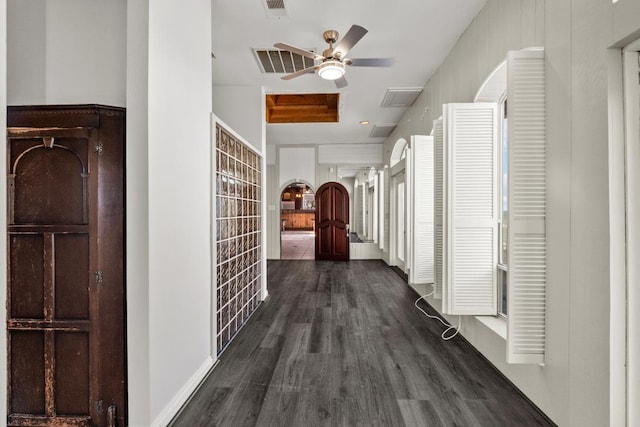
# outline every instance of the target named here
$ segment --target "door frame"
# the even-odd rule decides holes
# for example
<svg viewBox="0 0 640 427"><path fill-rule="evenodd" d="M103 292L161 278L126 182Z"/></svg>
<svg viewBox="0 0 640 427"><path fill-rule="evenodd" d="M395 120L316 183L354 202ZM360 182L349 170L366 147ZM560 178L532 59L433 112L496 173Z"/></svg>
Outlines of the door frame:
<svg viewBox="0 0 640 427"><path fill-rule="evenodd" d="M407 243L406 239L407 231L407 198L406 157L396 163L391 169L391 178L390 217L390 257L391 265L395 265L405 272L408 264L407 259ZM400 260L397 249L398 245L398 236L397 232L398 222L398 186L399 182L404 182L404 202L403 206L404 228L404 251L405 255L403 260Z"/></svg>
<svg viewBox="0 0 640 427"><path fill-rule="evenodd" d="M319 186L317 190L314 194L316 194L315 225L315 259L318 260L319 250L318 251L319 241L319 234L321 229L319 219L318 209L321 204L321 197L317 197L323 192L325 186L331 184L335 187L339 187L346 196L347 198L345 205L347 210L346 215L345 229L346 249L346 259L343 261L350 261L350 223L348 222L350 219L351 206L350 205L352 197L346 187L341 183L334 181L327 181ZM335 239L332 242L333 247L331 252L335 254ZM342 262L342 259L338 260Z"/></svg>
<svg viewBox="0 0 640 427"><path fill-rule="evenodd" d="M282 194L287 187L293 184L302 183L308 186L312 190L314 195L317 193L317 192L313 185L307 181L303 179L292 179L287 181L279 187L278 198L276 206L277 219L278 235L278 247L279 259L282 259L282 234L281 223L282 219L281 212L281 200Z"/></svg>
<svg viewBox="0 0 640 427"><path fill-rule="evenodd" d="M640 38L631 43L609 50L609 184L610 272L610 425L637 425L640 420L640 407L630 404L640 398L640 292L640 265L629 260L640 259L640 121L640 84L637 79L640 72Z"/></svg>

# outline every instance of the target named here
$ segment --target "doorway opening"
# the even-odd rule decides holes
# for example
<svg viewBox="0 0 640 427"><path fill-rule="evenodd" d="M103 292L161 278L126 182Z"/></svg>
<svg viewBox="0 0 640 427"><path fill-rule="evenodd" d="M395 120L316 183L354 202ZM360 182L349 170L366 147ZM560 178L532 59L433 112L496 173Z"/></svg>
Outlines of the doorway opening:
<svg viewBox="0 0 640 427"><path fill-rule="evenodd" d="M299 182L295 182L284 188L281 194L280 201L280 226L281 248L281 259L296 260L311 260L315 259L315 195L311 187L305 183Z"/></svg>

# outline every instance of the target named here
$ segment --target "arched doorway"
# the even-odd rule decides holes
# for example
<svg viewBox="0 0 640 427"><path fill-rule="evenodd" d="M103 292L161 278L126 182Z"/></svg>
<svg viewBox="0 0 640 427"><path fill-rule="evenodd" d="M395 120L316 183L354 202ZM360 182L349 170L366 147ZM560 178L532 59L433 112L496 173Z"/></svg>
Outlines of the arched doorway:
<svg viewBox="0 0 640 427"><path fill-rule="evenodd" d="M340 183L334 182L327 182L320 187L317 192L316 227L316 246L315 259L323 260L349 261L350 238L349 234L349 196L347 190Z"/></svg>
<svg viewBox="0 0 640 427"><path fill-rule="evenodd" d="M296 182L286 186L281 192L280 201L280 217L281 259L298 260L310 260L315 259L315 195L312 188L308 184L301 182Z"/></svg>
<svg viewBox="0 0 640 427"><path fill-rule="evenodd" d="M406 248L407 226L410 220L407 218L406 181L405 173L406 171L406 158L409 145L404 138L400 138L396 142L392 151L390 162L391 169L390 204L390 264L396 266L406 273Z"/></svg>

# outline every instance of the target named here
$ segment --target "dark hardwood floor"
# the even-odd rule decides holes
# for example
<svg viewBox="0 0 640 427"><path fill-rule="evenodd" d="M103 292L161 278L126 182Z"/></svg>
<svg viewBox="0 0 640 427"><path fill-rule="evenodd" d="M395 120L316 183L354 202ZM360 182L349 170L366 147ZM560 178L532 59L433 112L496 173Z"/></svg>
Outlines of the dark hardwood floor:
<svg viewBox="0 0 640 427"><path fill-rule="evenodd" d="M415 295L395 272L380 261L269 261L268 266L268 286L270 295L222 355L219 363L194 396L172 423L173 427L190 426L462 426L519 427L552 425L530 403L463 339L456 337L450 341L441 341L442 324L425 318L413 305Z"/></svg>

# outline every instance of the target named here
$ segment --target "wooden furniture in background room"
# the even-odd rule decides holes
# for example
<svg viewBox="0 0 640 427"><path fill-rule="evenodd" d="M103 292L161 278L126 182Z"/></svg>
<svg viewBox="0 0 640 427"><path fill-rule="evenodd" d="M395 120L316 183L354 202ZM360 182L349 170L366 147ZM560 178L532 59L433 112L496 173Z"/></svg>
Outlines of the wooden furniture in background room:
<svg viewBox="0 0 640 427"><path fill-rule="evenodd" d="M124 197L125 109L93 105L65 106L9 107L7 121L8 272L7 285L8 375L7 425L12 426L41 425L126 426L125 274L124 269Z"/></svg>
<svg viewBox="0 0 640 427"><path fill-rule="evenodd" d="M293 183L283 190L280 203L281 213L281 231L313 231L315 228L315 196L308 185L301 183Z"/></svg>
<svg viewBox="0 0 640 427"><path fill-rule="evenodd" d="M284 222L284 227L283 229L287 231L292 230L304 230L309 231L314 230L315 214L315 210L281 210L281 218Z"/></svg>

